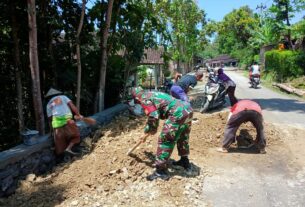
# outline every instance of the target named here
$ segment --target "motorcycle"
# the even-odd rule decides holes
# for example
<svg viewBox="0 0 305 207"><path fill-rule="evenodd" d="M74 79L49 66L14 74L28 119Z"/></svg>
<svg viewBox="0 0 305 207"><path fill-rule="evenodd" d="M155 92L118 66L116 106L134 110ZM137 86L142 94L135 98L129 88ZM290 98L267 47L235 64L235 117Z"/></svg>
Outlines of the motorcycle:
<svg viewBox="0 0 305 207"><path fill-rule="evenodd" d="M252 75L250 80L250 84L252 88L257 89L257 88L260 83L260 75L256 74L254 75Z"/></svg>
<svg viewBox="0 0 305 207"><path fill-rule="evenodd" d="M225 98L226 93L226 89L222 81L218 80L217 75L216 77L213 73L209 74L209 78L207 83L204 87L204 91L203 96L197 97L196 102L198 103L199 101L199 111L202 113L207 112L208 110L222 106L226 103Z"/></svg>
<svg viewBox="0 0 305 207"><path fill-rule="evenodd" d="M170 88L172 87L173 83L173 81L171 79L167 78L165 78L163 86L164 86L163 92L170 94Z"/></svg>

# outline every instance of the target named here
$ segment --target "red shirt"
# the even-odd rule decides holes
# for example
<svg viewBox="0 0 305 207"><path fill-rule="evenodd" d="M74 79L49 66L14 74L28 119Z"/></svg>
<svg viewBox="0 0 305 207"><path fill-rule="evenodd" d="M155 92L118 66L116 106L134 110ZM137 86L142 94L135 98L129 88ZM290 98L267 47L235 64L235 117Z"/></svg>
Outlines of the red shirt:
<svg viewBox="0 0 305 207"><path fill-rule="evenodd" d="M233 115L245 110L252 110L256 111L261 114L262 113L262 109L261 108L256 102L249 100L241 100L237 102L237 103L232 106L231 111L232 115Z"/></svg>

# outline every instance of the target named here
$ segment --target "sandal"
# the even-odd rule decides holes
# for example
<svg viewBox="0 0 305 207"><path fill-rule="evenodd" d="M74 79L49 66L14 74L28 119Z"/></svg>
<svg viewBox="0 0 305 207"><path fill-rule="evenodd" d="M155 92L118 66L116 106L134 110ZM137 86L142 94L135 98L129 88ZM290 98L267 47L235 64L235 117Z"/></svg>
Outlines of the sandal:
<svg viewBox="0 0 305 207"><path fill-rule="evenodd" d="M75 152L74 152L70 149L66 149L64 153L72 156L76 156L80 154Z"/></svg>

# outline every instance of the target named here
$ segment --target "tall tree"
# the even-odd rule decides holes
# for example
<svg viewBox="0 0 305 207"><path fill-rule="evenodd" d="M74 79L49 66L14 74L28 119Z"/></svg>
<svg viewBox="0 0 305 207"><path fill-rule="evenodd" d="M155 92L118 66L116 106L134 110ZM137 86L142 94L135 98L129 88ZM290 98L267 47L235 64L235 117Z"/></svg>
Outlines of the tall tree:
<svg viewBox="0 0 305 207"><path fill-rule="evenodd" d="M30 65L32 81L32 90L33 102L35 113L36 124L36 128L41 136L45 133L45 127L43 110L42 103L41 95L40 82L39 63L38 62L37 39L37 35L36 16L36 7L35 0L27 0L28 8L28 15L29 37L29 53Z"/></svg>
<svg viewBox="0 0 305 207"><path fill-rule="evenodd" d="M188 71L192 62L193 56L203 49L202 47L202 37L200 34L199 27L202 27L206 24L204 11L199 9L198 5L194 1L184 0L174 0L168 5L170 9L164 9L169 17L169 21L172 28L171 29L172 42L171 49L173 58L177 63L177 67L179 68L181 63L184 63L183 71L179 71L183 73Z"/></svg>
<svg viewBox="0 0 305 207"><path fill-rule="evenodd" d="M108 2L108 6L106 16L105 26L104 26L102 34L101 51L101 55L100 74L100 78L98 88L99 89L98 94L98 98L99 102L98 103L98 111L100 111L104 110L104 106L105 88L106 73L107 67L107 43L109 31L108 31L110 26L112 13L113 4L114 0L109 0Z"/></svg>
<svg viewBox="0 0 305 207"><path fill-rule="evenodd" d="M291 4L290 0L274 0L274 2L275 4L270 8L273 13L275 13L275 20L279 23L277 24L280 31L281 30L287 30L285 37L287 39L290 48L294 48L293 44L291 40L291 30L290 26L291 26L290 20L293 16L293 8Z"/></svg>
<svg viewBox="0 0 305 207"><path fill-rule="evenodd" d="M243 64L250 64L253 60L252 61L253 55L253 51L251 47L248 47L248 42L252 35L253 31L255 27L258 23L258 19L254 17L253 11L247 6L246 6L235 9L224 17L223 21L219 22L217 26L217 36L215 41L219 44L219 52L222 54L227 54L231 55L239 60Z"/></svg>
<svg viewBox="0 0 305 207"><path fill-rule="evenodd" d="M81 71L82 73L81 65L81 61L80 44L80 35L83 25L84 18L86 5L86 0L82 0L82 10L79 25L77 30L76 39L76 44L77 62L77 72L78 70L77 77L77 96L76 103L78 110L80 110L80 106L81 88Z"/></svg>
<svg viewBox="0 0 305 207"><path fill-rule="evenodd" d="M21 71L20 49L19 45L18 30L18 26L16 14L16 6L15 1L10 1L10 5L12 22L12 33L14 45L13 49L14 59L16 87L17 95L17 99L18 117L19 129L19 133L25 129L24 125L23 106L23 98L22 96L23 92L22 88Z"/></svg>
<svg viewBox="0 0 305 207"><path fill-rule="evenodd" d="M275 32L278 32L283 33L284 31L284 36L286 40L289 44L290 49L294 49L294 45L291 38L291 19L294 17L295 13L304 10L305 6L305 1L303 0L273 0L274 4L270 7L270 11L275 15L275 22L276 20L275 28Z"/></svg>

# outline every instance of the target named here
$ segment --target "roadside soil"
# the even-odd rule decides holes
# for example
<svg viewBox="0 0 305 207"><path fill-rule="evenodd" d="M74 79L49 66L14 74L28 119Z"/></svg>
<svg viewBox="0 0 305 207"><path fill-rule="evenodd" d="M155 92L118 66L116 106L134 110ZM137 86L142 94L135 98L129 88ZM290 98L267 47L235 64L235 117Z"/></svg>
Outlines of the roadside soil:
<svg viewBox="0 0 305 207"><path fill-rule="evenodd" d="M302 129L287 128L279 127L269 123L265 123L265 132L267 139L267 154L259 154L256 148L246 149L237 149L235 143L232 147L232 153L226 154L215 152L216 147L220 145L227 117L227 112L218 112L213 114L205 114L195 113L194 117L197 118L197 122L193 123L190 139L190 158L193 168L192 173L186 174L183 169L169 168L171 176L169 181L158 180L150 182L145 179L153 170L154 155L156 151L157 134L148 138L145 143L139 146L130 157L126 155L127 151L137 142L142 135L145 122L145 118L131 117L127 115L121 115L110 124L97 131L93 138L86 138L84 142L88 148L92 148L91 152L79 158L75 158L71 162L59 164L51 173L40 176L30 175L26 180L20 181L18 191L8 198L0 200L0 206L17 206L21 207L28 206L48 207L55 206L91 206L95 207L102 206L214 206L203 196L204 182L205 178L214 175L214 169L219 165L235 166L240 165L254 165L272 170L280 165L280 159L284 158L289 160L290 169L304 164L303 158L305 154L303 148L304 144L298 139L305 134ZM239 138L247 137L251 139L255 138L255 130L250 123L241 125L238 135ZM177 150L175 149L171 158L178 160Z"/></svg>

